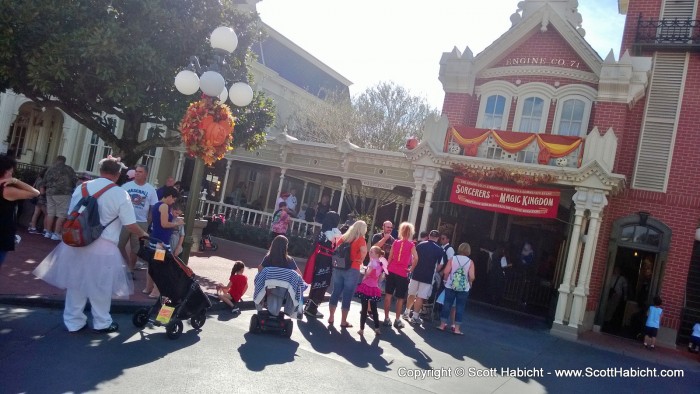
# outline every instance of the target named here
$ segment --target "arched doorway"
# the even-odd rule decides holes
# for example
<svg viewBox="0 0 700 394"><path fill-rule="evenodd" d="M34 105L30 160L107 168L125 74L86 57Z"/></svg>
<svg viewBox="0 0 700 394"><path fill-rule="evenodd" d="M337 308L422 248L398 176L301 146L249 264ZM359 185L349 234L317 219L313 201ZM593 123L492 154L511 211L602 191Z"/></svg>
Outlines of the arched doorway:
<svg viewBox="0 0 700 394"><path fill-rule="evenodd" d="M28 101L20 106L17 117L11 126L7 137L8 153L23 163L41 165L49 165L58 153L61 140L64 117L62 113L55 109L43 109Z"/></svg>
<svg viewBox="0 0 700 394"><path fill-rule="evenodd" d="M660 289L671 238L671 229L663 223L651 217L645 211L619 219L614 222L609 246L609 257L607 265L605 285L602 292L596 320L602 331L627 338L636 338L641 331L645 322L647 308ZM611 292L614 287L617 291Z"/></svg>

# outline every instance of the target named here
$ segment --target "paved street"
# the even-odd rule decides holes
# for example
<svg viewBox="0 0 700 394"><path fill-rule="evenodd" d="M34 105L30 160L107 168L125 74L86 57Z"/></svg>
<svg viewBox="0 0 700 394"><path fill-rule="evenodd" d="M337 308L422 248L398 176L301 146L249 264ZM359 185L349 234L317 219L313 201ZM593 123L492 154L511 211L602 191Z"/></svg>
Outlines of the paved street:
<svg viewBox="0 0 700 394"><path fill-rule="evenodd" d="M119 333L107 335L87 331L77 334L68 334L62 325L60 309L31 309L0 305L0 367L3 393L106 392L293 392L297 391L324 392L336 391L361 392L373 391L502 393L589 392L593 389L603 392L687 392L700 384L700 364L686 359L668 360L664 365L616 352L605 351L589 345L554 338L540 325L521 326L515 317L489 316L489 310L473 306L463 337L441 332L429 326L425 328L408 327L401 332L384 328L380 338L368 331L363 340L356 332L359 323L357 313L351 313L351 321L356 327L349 330L327 329L323 321L297 321L291 340L267 334L250 334L247 329L252 311L244 311L238 318L223 310L212 313L201 331L193 330L186 322L184 334L177 340L168 340L162 327L146 328L140 331L134 327L128 314L114 315L121 327ZM683 370L684 377L676 378L565 378L553 376L555 368L587 368L602 370L612 367L637 370L675 368ZM529 371L538 375L531 378L500 376L504 367ZM417 369L435 374L439 372L453 376L411 378ZM482 378L454 376L465 372L491 374L491 368L496 368L496 375ZM352 310L360 310L356 303Z"/></svg>
<svg viewBox="0 0 700 394"><path fill-rule="evenodd" d="M575 343L550 336L544 321L472 302L468 304L464 338L438 331L429 323L419 328L407 326L403 331L382 327L383 334L377 338L368 326L364 339L359 336L359 304L353 303L349 321L356 327L346 330L328 329L325 321L305 320L296 323L291 340L265 334L255 335L248 333L251 309L234 318L220 303L214 306L204 327L198 332L185 323L185 333L177 340L168 339L162 326L138 330L131 322L133 309L153 302L138 291L144 282L144 270L136 273L136 293L129 300L113 302L113 316L120 325L120 333L101 335L88 331L77 334L67 334L62 322L63 292L34 278L30 272L56 244L51 241L27 235L21 247L10 255L0 272L0 393L115 392L290 392L369 391L502 393L585 392L689 392L700 384L700 361L684 350L662 349L647 351L638 343L598 333L587 333ZM211 292L216 283L226 281L233 261L241 258L249 268L256 267L265 251L221 240L217 253L196 253L189 262L206 292ZM668 378L617 377L579 378L557 377L555 369L587 369L598 374L624 373L646 373L648 368L660 375L662 369L680 370L682 377ZM506 376L503 367L526 376ZM487 375L482 377L457 376L462 374ZM251 269L246 273L252 278L256 270ZM326 304L320 311L328 313Z"/></svg>

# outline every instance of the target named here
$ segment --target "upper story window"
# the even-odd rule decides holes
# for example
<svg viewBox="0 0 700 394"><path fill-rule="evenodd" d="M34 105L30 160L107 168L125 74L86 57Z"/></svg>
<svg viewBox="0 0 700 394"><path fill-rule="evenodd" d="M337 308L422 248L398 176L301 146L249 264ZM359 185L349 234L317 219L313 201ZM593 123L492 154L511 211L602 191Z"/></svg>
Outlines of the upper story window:
<svg viewBox="0 0 700 394"><path fill-rule="evenodd" d="M543 129L542 124L544 105L544 99L537 97L529 97L523 100L519 125L517 131L537 133Z"/></svg>
<svg viewBox="0 0 700 394"><path fill-rule="evenodd" d="M493 95L488 97L482 119L481 126L482 128L503 130L504 117L506 102L506 97L499 95Z"/></svg>
<svg viewBox="0 0 700 394"><path fill-rule="evenodd" d="M566 100L562 106L562 113L560 118L558 130L560 135L573 136L579 136L582 129L582 123L585 106L583 101L576 99L569 99L571 100Z"/></svg>
<svg viewBox="0 0 700 394"><path fill-rule="evenodd" d="M558 104L552 132L555 134L577 137L581 137L585 136L587 130L590 114L592 104L592 100L586 97L577 95L565 97L559 100Z"/></svg>

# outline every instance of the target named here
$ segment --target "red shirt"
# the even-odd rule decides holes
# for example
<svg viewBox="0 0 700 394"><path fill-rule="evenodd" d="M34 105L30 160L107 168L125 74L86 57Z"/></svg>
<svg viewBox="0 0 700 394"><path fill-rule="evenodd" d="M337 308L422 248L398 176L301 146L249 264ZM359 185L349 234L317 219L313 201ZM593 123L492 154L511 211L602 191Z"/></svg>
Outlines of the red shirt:
<svg viewBox="0 0 700 394"><path fill-rule="evenodd" d="M388 264L388 272L393 273L402 277L408 277L408 268L412 261L412 250L416 247L411 240L397 240L392 245L392 260Z"/></svg>
<svg viewBox="0 0 700 394"><path fill-rule="evenodd" d="M360 265L362 262L361 248L367 245L366 241L364 237L360 237L351 243L350 252L350 257L352 262L350 268L359 270Z"/></svg>
<svg viewBox="0 0 700 394"><path fill-rule="evenodd" d="M244 294L245 288L247 284L247 276L240 274L235 274L230 277L231 286L229 292L234 302L239 302Z"/></svg>

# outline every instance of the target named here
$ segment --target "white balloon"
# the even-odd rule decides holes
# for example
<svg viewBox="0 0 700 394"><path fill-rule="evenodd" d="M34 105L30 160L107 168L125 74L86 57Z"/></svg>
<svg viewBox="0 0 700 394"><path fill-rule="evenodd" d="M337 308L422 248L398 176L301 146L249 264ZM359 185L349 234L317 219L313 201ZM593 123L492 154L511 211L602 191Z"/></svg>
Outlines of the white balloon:
<svg viewBox="0 0 700 394"><path fill-rule="evenodd" d="M228 98L228 91L225 86L221 93L218 97L220 99L221 103L225 103Z"/></svg>
<svg viewBox="0 0 700 394"><path fill-rule="evenodd" d="M254 95L252 88L246 83L242 82L237 82L232 85L229 91L229 97L233 104L237 106L242 107L246 106L251 103Z"/></svg>
<svg viewBox="0 0 700 394"><path fill-rule="evenodd" d="M176 76L175 81L175 86L177 90L181 93L185 95L190 95L196 93L199 88L200 83L199 78L195 72L188 70L184 70L179 72Z"/></svg>
<svg viewBox="0 0 700 394"><path fill-rule="evenodd" d="M207 71L203 73L200 79L200 87L203 93L208 96L213 97L218 97L220 93L225 87L225 83L224 79L218 72L212 71Z"/></svg>
<svg viewBox="0 0 700 394"><path fill-rule="evenodd" d="M216 49L221 49L231 54L236 48L238 44L238 39L236 34L232 29L228 27L220 26L213 31L210 37L210 42L212 47Z"/></svg>

